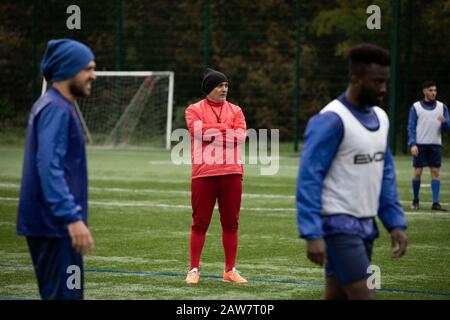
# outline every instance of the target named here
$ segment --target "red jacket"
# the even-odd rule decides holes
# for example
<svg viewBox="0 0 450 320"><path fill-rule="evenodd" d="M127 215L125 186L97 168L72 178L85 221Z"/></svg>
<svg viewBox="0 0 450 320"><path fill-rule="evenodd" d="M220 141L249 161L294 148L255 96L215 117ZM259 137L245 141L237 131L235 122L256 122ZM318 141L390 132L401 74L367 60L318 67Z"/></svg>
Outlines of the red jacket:
<svg viewBox="0 0 450 320"><path fill-rule="evenodd" d="M245 141L247 128L244 116L240 107L226 101L222 103L215 103L203 98L203 100L189 106L185 112L185 118L191 137L192 179L200 177L234 174L239 174L243 175L243 167L240 155L240 145Z"/></svg>

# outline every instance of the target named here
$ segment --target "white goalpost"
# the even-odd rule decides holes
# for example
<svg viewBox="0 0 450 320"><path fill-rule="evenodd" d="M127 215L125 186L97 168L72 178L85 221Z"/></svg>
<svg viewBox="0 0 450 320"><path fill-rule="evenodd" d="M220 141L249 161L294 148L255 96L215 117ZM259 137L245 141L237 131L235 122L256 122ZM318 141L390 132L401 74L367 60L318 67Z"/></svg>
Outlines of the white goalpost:
<svg viewBox="0 0 450 320"><path fill-rule="evenodd" d="M170 137L172 129L174 82L174 72L170 71L96 71L97 78L92 84L91 96L84 98L78 98L75 106L88 143L92 145L121 146L132 145L141 146L164 147L169 150L171 145ZM47 84L44 78L42 89L42 95L47 91Z"/></svg>

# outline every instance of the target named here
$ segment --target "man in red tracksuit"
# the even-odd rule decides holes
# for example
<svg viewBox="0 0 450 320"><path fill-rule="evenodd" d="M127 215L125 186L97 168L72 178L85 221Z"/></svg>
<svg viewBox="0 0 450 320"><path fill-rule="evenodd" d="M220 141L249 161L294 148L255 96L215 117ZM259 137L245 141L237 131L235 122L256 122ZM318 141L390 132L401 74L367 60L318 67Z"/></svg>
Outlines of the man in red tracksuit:
<svg viewBox="0 0 450 320"><path fill-rule="evenodd" d="M207 68L202 83L202 90L206 98L188 107L185 112L185 118L191 137L192 179L191 191L192 215L193 219L190 238L190 270L186 278L186 284L197 284L200 277L200 269L199 265L202 251L216 201L217 199L222 229L222 240L225 256L225 267L223 281L247 284L247 280L240 276L235 266L238 243L238 223L242 192L242 184L243 168L240 157L240 144L245 143L246 131L246 122L241 108L227 101L228 83L227 77L223 73Z"/></svg>

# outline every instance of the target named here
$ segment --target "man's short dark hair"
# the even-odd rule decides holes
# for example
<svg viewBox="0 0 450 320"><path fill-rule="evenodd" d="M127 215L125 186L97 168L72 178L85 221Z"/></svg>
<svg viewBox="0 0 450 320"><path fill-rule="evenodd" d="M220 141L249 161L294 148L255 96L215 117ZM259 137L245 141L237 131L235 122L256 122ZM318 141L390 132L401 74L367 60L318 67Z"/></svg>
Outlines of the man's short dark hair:
<svg viewBox="0 0 450 320"><path fill-rule="evenodd" d="M434 86L436 86L436 83L434 81L428 80L429 81L425 81L422 85L422 89L424 89Z"/></svg>
<svg viewBox="0 0 450 320"><path fill-rule="evenodd" d="M362 74L365 69L364 67L371 64L377 64L383 66L390 66L391 62L391 59L389 51L385 49L375 45L368 43L363 43L352 48L348 51L349 69L350 74Z"/></svg>

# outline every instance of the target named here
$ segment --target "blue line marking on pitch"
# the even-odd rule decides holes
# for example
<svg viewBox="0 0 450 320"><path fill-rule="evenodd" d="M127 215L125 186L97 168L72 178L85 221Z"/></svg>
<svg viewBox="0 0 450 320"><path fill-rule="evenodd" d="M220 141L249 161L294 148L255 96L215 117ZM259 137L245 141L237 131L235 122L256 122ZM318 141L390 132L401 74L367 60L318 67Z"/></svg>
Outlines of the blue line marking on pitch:
<svg viewBox="0 0 450 320"><path fill-rule="evenodd" d="M85 269L85 272L96 273L113 273L123 275L131 275L152 276L175 277L185 277L185 274L167 273L156 272L138 271L114 270L110 270L104 269L100 270L96 269ZM379 292L404 293L413 294L428 295L437 296L450 297L450 293L440 292L425 291L413 290L402 289L388 288L380 289L375 290ZM246 279L256 282L265 283L277 283L281 284L302 285L319 286L323 286L323 283L315 282L299 282L284 280L266 280L250 278ZM27 269L33 269L33 266L26 266L8 265L0 264L0 268ZM202 278L211 279L221 279L221 276L207 275L202 275ZM0 297L0 300L14 299L16 298Z"/></svg>

